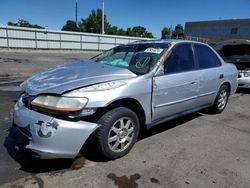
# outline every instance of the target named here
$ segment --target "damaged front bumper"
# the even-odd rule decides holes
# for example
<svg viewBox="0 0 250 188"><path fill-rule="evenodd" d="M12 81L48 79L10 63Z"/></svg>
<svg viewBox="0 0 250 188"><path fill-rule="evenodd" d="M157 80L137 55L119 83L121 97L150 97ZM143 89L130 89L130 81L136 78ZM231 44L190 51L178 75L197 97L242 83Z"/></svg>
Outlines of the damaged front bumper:
<svg viewBox="0 0 250 188"><path fill-rule="evenodd" d="M13 122L25 136L29 138L29 143L26 148L34 152L41 158L73 158L77 156L81 148L89 136L95 131L99 124L82 121L70 121L58 119L29 109L25 107L21 99L19 99L14 108Z"/></svg>

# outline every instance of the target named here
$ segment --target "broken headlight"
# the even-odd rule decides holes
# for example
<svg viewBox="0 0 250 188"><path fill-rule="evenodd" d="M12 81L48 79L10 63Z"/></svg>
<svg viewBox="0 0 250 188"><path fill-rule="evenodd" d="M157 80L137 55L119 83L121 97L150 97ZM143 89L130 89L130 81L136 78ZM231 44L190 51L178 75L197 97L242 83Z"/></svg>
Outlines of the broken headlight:
<svg viewBox="0 0 250 188"><path fill-rule="evenodd" d="M73 97L55 96L49 95L41 95L37 97L30 103L33 105L38 107L47 109L51 110L60 111L66 111L68 112L79 111L84 107L85 107L88 101L88 99L87 98Z"/></svg>

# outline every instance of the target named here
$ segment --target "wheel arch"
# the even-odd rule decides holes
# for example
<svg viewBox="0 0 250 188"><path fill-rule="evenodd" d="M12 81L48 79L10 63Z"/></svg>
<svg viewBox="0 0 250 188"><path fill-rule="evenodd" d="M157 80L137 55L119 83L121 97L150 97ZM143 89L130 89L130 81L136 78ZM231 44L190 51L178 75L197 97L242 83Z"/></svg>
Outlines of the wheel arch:
<svg viewBox="0 0 250 188"><path fill-rule="evenodd" d="M94 116L89 117L85 118L84 119L88 121L90 120L91 121L96 122L105 114L111 110L115 108L124 107L129 109L133 111L137 116L139 120L140 125L140 132L142 129L142 131L146 129L146 128L145 124L146 120L145 112L142 106L138 101L138 100L131 98L121 98L123 99L119 99L110 103L106 106L104 107L98 108ZM93 152L97 151L92 147L89 146L93 146L93 144L97 146L97 141L96 143L95 138L97 134L98 129L96 129L88 138L85 143L83 143L80 153L89 153L89 149L92 153ZM91 147L92 148L93 151L91 151Z"/></svg>
<svg viewBox="0 0 250 188"><path fill-rule="evenodd" d="M224 85L228 87L230 95L231 93L231 88L232 90L231 85L229 81L226 81L222 83L220 87L222 87Z"/></svg>
<svg viewBox="0 0 250 188"><path fill-rule="evenodd" d="M144 110L142 106L138 100L131 98L123 98L112 102L105 107L101 109L103 113L105 113L110 110L119 107L125 107L131 110L136 113L137 116L139 120L140 124L141 127L145 125L146 119L145 111Z"/></svg>

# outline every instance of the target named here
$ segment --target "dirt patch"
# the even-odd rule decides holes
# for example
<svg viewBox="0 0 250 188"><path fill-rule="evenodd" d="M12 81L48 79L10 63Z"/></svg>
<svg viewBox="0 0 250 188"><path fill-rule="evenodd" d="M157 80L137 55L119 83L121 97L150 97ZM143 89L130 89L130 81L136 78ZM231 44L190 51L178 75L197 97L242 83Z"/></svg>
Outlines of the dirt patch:
<svg viewBox="0 0 250 188"><path fill-rule="evenodd" d="M15 82L1 83L0 82L0 87L14 86L18 86L23 82L21 81L17 81Z"/></svg>
<svg viewBox="0 0 250 188"><path fill-rule="evenodd" d="M86 163L86 159L82 157L79 158L72 163L71 168L73 170L77 170L84 167Z"/></svg>
<svg viewBox="0 0 250 188"><path fill-rule="evenodd" d="M24 186L22 185L14 185L16 184L12 185L11 184L10 188L24 188Z"/></svg>
<svg viewBox="0 0 250 188"><path fill-rule="evenodd" d="M6 63L4 62L13 63L27 63L30 61L26 59L11 58L1 58L0 56L0 63Z"/></svg>
<svg viewBox="0 0 250 188"><path fill-rule="evenodd" d="M158 179L154 178L150 178L150 180L152 183L159 184L160 186L160 181Z"/></svg>
<svg viewBox="0 0 250 188"><path fill-rule="evenodd" d="M5 83L20 82L26 79L26 77L24 77L20 74L16 73L18 74L12 75L7 73L3 73L1 74L0 75L0 82L4 83L5 85Z"/></svg>
<svg viewBox="0 0 250 188"><path fill-rule="evenodd" d="M3 81L9 81L10 79L10 74L4 73L6 74L0 74L0 82Z"/></svg>

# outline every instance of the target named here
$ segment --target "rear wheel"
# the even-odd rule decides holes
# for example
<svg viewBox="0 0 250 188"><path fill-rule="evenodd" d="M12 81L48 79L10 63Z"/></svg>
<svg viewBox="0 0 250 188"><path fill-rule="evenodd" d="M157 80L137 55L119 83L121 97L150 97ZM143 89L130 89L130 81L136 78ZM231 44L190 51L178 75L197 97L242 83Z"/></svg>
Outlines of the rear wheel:
<svg viewBox="0 0 250 188"><path fill-rule="evenodd" d="M214 102L214 105L212 107L212 111L215 113L221 113L225 108L228 102L229 93L229 89L228 86L224 85L223 84L220 88L218 93Z"/></svg>
<svg viewBox="0 0 250 188"><path fill-rule="evenodd" d="M139 121L137 115L131 110L127 108L123 107L119 107L112 110L108 112L101 117L98 122L101 125L96 134L96 138L99 150L103 156L109 159L115 159L123 156L127 154L131 149L135 143L138 137L139 131Z"/></svg>

